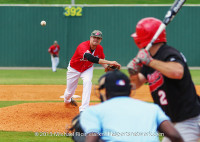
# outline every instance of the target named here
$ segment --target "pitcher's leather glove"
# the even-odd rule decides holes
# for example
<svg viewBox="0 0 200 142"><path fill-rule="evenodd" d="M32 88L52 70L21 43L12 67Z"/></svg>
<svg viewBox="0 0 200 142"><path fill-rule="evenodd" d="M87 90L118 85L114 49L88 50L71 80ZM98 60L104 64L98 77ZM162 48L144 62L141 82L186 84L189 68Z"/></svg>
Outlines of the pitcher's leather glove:
<svg viewBox="0 0 200 142"><path fill-rule="evenodd" d="M109 65L105 68L105 72L112 71L116 69L120 69L120 67L119 66Z"/></svg>

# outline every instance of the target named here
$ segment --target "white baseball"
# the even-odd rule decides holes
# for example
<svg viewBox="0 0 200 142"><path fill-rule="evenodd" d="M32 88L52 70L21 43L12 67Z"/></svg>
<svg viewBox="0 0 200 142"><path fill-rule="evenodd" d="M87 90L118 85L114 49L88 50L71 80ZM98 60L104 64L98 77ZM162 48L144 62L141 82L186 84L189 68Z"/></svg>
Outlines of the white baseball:
<svg viewBox="0 0 200 142"><path fill-rule="evenodd" d="M44 21L41 21L41 24L40 22L41 26L46 26L46 21L42 20Z"/></svg>

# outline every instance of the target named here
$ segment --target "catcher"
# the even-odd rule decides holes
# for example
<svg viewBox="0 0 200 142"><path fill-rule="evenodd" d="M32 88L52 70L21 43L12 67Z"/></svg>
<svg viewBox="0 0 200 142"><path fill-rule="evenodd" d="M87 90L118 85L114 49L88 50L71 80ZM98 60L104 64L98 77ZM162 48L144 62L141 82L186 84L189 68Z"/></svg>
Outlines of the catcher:
<svg viewBox="0 0 200 142"><path fill-rule="evenodd" d="M100 64L104 67L106 72L112 70L116 68L120 68L121 65L118 62L105 60L105 56L103 51L103 47L100 44L102 40L102 32L98 30L95 30L91 33L90 40L80 43L77 48L69 63L68 67L67 76L67 88L65 91L64 96L64 100L65 104L71 103L73 105L77 105L75 101L75 100L72 99L72 95L73 96L78 83L79 78L80 78L84 81L83 82L82 105L79 108L80 113L82 111L89 106L91 91L92 87L93 67L93 63Z"/></svg>

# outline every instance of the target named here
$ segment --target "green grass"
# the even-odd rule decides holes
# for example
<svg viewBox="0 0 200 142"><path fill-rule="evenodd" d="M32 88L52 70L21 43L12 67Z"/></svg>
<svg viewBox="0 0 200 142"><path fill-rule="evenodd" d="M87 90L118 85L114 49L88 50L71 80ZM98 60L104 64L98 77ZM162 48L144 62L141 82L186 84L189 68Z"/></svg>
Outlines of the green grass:
<svg viewBox="0 0 200 142"><path fill-rule="evenodd" d="M37 103L46 102L44 103L51 102L64 102L62 101L0 101L0 108L5 107L16 105L26 103Z"/></svg>
<svg viewBox="0 0 200 142"><path fill-rule="evenodd" d="M71 137L62 136L66 134L58 133L47 133L43 132L45 133L39 132L40 133L28 132L14 132L0 131L0 141L3 142L37 142L35 141L40 142L47 142L45 141L52 142L64 142L62 141L69 142L73 142L71 138ZM36 135L40 134L39 135L39 136Z"/></svg>
<svg viewBox="0 0 200 142"><path fill-rule="evenodd" d="M44 85L42 84L51 85L66 85L66 69L60 69L56 71L58 72L53 72L50 70L0 70L0 85L24 85L22 84L31 85ZM94 84L97 84L99 77L105 73L103 69L95 69L93 75L94 73L93 80ZM82 84L82 80L80 78L79 83L80 84ZM124 70L122 71L126 72L128 71Z"/></svg>
<svg viewBox="0 0 200 142"><path fill-rule="evenodd" d="M49 133L43 132L45 133L39 132L40 133L28 132L12 132L4 131L0 131L0 139L1 137L0 141L5 142L35 142L35 141L40 142L56 142L54 141L59 142L64 142L62 141L69 142L73 142L71 138L71 137L62 136L66 134L58 133ZM162 140L162 137L159 137L160 141ZM39 135L39 136L36 135L40 134Z"/></svg>
<svg viewBox="0 0 200 142"><path fill-rule="evenodd" d="M64 142L62 141L69 142L73 142L71 138L72 137L61 136L66 134L52 133L45 133L47 132L42 133L26 132L12 132L4 131L0 131L0 139L1 137L0 141L5 142L36 142L34 141L41 142ZM160 141L162 140L162 137L159 137ZM39 136L35 136L37 135L39 134Z"/></svg>
<svg viewBox="0 0 200 142"><path fill-rule="evenodd" d="M23 103L30 103L30 101L0 101L0 108L10 106L17 105Z"/></svg>
<svg viewBox="0 0 200 142"><path fill-rule="evenodd" d="M195 85L200 85L200 70L190 70L192 78L193 81Z"/></svg>
<svg viewBox="0 0 200 142"><path fill-rule="evenodd" d="M27 103L37 103L46 102L44 103L51 102L55 102L53 103L60 102L64 102L62 101L0 101L0 108L5 107L16 105ZM99 102L101 101L99 101L89 101L92 102L96 102L94 103ZM78 101L76 102L80 102L82 101Z"/></svg>
<svg viewBox="0 0 200 142"><path fill-rule="evenodd" d="M173 0L75 0L75 3L78 4L171 4L175 1ZM71 0L0 0L0 4L71 4ZM185 3L188 4L200 4L200 1L198 0L189 0Z"/></svg>
<svg viewBox="0 0 200 142"><path fill-rule="evenodd" d="M62 69L55 72L50 71L52 70L0 70L0 84L16 84L14 85L21 84L28 84L26 85L33 84L66 84L66 70Z"/></svg>
<svg viewBox="0 0 200 142"><path fill-rule="evenodd" d="M0 85L22 85L24 84L29 85L33 84L31 85L66 85L66 69L60 69L56 72L55 73L50 70L0 70ZM200 85L200 70L191 70L192 78L194 82L196 85ZM92 79L93 84L97 84L99 77L105 73L103 69L95 69L93 75L93 81ZM126 69L122 69L121 71L128 75L128 73ZM80 84L82 84L82 80L80 78L79 83Z"/></svg>

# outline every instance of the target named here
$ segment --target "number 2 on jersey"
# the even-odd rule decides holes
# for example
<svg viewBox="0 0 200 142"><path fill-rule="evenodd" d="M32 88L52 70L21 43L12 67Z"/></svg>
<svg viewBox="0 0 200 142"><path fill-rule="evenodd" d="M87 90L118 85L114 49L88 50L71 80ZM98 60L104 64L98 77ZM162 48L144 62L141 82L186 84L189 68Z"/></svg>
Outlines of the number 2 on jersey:
<svg viewBox="0 0 200 142"><path fill-rule="evenodd" d="M163 105L167 105L168 103L168 102L166 98L166 93L162 90L160 90L159 89L158 94L160 98L159 101L160 99L160 104Z"/></svg>

